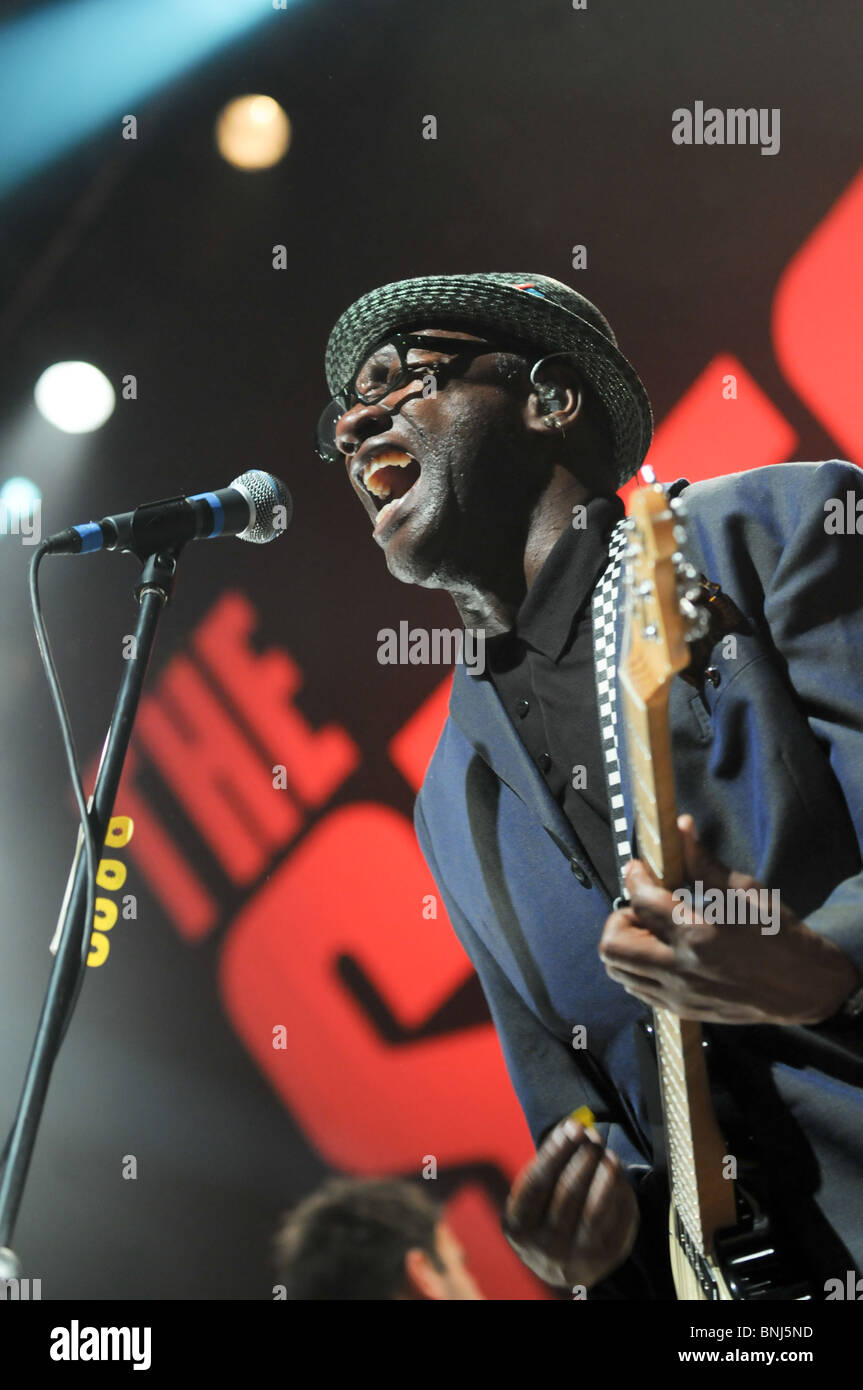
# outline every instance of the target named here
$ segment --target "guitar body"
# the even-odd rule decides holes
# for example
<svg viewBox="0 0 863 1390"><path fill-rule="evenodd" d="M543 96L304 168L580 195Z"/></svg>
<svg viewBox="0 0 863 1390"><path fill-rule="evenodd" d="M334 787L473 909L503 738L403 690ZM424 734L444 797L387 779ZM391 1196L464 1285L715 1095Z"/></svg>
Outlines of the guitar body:
<svg viewBox="0 0 863 1390"><path fill-rule="evenodd" d="M762 1182L752 1140L741 1114L734 1116L735 1134L733 1149L738 1158L740 1179L734 1183L735 1203L733 1223L715 1231L709 1251L700 1250L690 1238L679 1208L686 1210L692 1195L685 1193L670 1202L668 1221L670 1267L677 1298L682 1301L720 1301L811 1300L814 1292L799 1258L789 1247L783 1232L777 1231L762 1202L753 1194ZM669 1173L669 1133L664 1115L655 1020L651 1015L638 1024L638 1051L643 1087L652 1134L654 1168ZM710 1056L710 1047L702 1038L701 1045L705 1059ZM726 1085L726 1106L730 1103ZM678 1149L678 1166L682 1160Z"/></svg>
<svg viewBox="0 0 863 1390"><path fill-rule="evenodd" d="M813 1301L813 1287L795 1258L782 1250L781 1243L774 1241L769 1217L745 1195L741 1204L741 1219L735 1227L717 1235L714 1254L703 1256L693 1249L673 1202L669 1214L669 1234L672 1275L678 1300L699 1301Z"/></svg>
<svg viewBox="0 0 863 1390"><path fill-rule="evenodd" d="M700 1255L688 1246L687 1237L673 1200L669 1209L669 1234L671 1271L677 1298L681 1301L733 1301L734 1296L729 1289L713 1257Z"/></svg>

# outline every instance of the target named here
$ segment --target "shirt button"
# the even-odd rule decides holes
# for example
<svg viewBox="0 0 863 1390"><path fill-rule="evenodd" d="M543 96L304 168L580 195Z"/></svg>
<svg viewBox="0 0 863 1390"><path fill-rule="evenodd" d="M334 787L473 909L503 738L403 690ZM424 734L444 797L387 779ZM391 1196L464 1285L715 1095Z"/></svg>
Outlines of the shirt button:
<svg viewBox="0 0 863 1390"><path fill-rule="evenodd" d="M590 882L589 877L576 858L571 858L570 863L570 869L577 881L583 886L588 887Z"/></svg>
<svg viewBox="0 0 863 1390"><path fill-rule="evenodd" d="M543 752L537 760L538 765L543 772L547 772L551 768L552 762L551 755L547 752Z"/></svg>
<svg viewBox="0 0 863 1390"><path fill-rule="evenodd" d="M520 718L524 718L527 714L531 705L527 699L522 699L517 703L516 710Z"/></svg>

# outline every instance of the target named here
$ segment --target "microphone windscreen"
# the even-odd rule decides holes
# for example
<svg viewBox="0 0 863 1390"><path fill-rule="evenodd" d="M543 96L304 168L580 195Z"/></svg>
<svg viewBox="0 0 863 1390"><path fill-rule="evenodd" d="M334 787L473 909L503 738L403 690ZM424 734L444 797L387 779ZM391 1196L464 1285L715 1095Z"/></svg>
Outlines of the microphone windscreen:
<svg viewBox="0 0 863 1390"><path fill-rule="evenodd" d="M292 498L285 484L274 476L259 470L249 470L237 478L229 485L245 495L253 503L255 519L248 527L238 534L238 539L259 543L268 543L286 530L292 518Z"/></svg>

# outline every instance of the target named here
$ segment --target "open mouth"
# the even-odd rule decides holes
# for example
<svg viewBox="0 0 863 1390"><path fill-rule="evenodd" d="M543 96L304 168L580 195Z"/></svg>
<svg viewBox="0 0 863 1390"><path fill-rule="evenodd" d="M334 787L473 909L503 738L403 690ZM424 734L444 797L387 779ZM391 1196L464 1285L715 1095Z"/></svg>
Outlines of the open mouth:
<svg viewBox="0 0 863 1390"><path fill-rule="evenodd" d="M360 474L362 484L373 500L378 513L378 521L385 510L388 514L411 490L421 475L421 467L415 458L400 449L388 448L377 452L365 462Z"/></svg>

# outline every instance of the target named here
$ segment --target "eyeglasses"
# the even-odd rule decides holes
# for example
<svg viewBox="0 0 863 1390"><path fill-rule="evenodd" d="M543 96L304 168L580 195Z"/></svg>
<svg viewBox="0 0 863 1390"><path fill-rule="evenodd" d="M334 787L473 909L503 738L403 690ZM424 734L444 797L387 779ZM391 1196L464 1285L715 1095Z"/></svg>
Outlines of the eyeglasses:
<svg viewBox="0 0 863 1390"><path fill-rule="evenodd" d="M511 350L488 342L404 333L393 333L371 353L342 391L333 397L320 416L316 439L316 452L327 462L337 461L342 455L336 444L336 427L341 417L358 403L376 404L412 381L423 381L429 374L434 378L435 390L444 384L445 377L455 369L461 359L469 359L487 352Z"/></svg>

